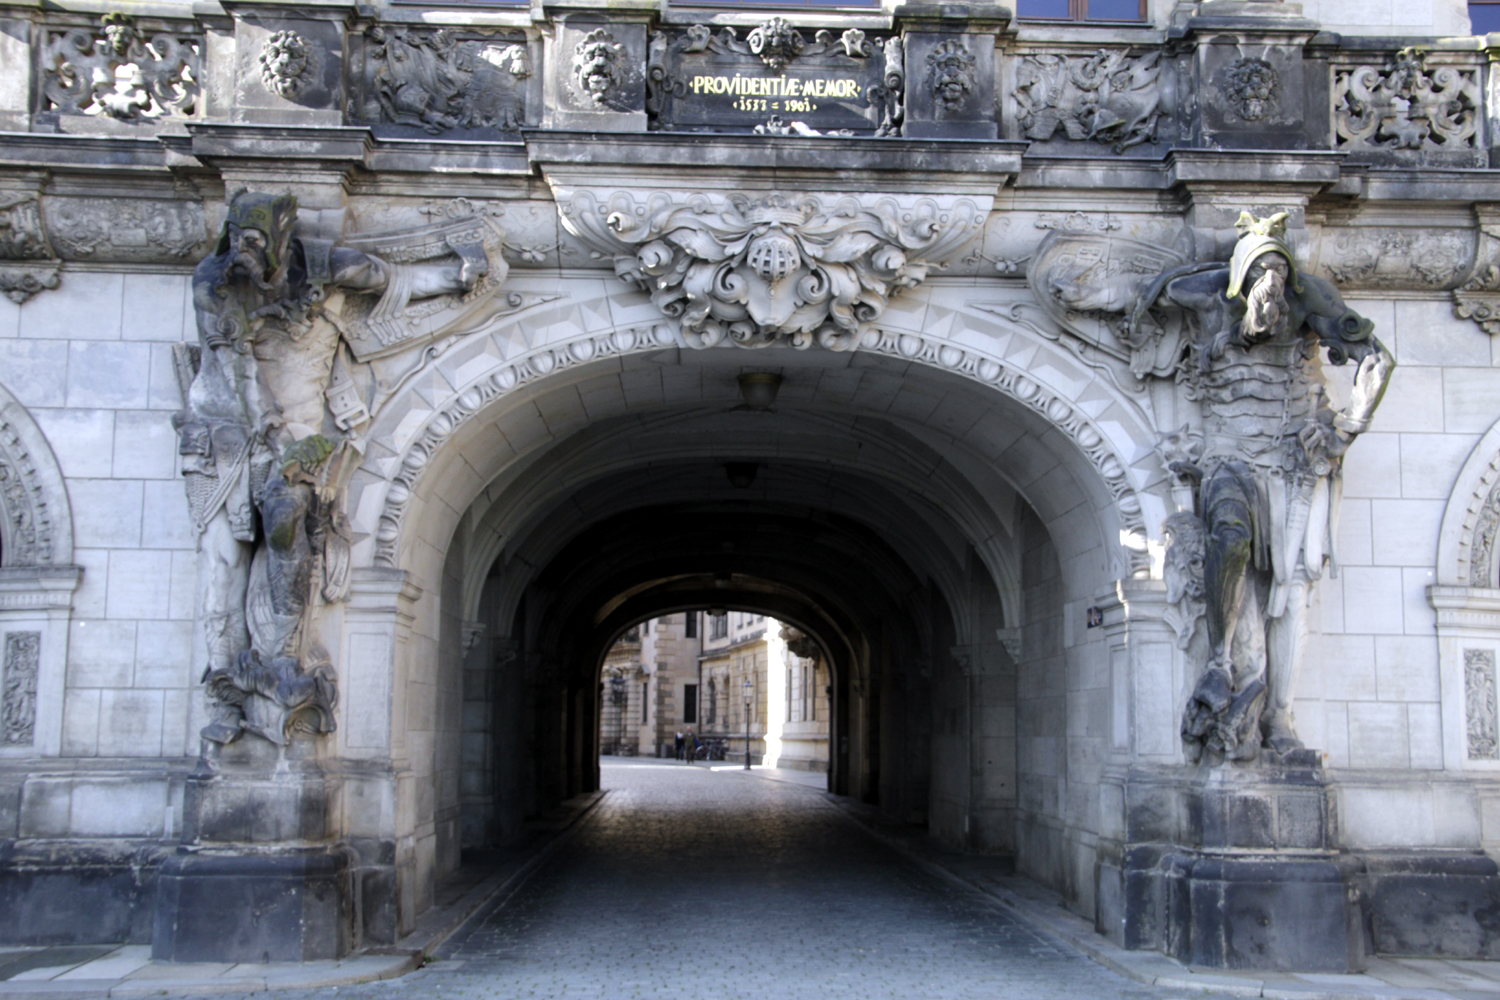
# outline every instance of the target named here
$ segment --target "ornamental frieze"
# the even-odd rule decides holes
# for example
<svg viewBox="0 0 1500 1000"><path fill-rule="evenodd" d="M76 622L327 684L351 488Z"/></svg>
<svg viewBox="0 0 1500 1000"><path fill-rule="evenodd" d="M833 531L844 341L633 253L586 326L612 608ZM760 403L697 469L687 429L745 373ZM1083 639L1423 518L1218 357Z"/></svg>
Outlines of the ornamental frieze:
<svg viewBox="0 0 1500 1000"><path fill-rule="evenodd" d="M678 322L689 345L706 348L726 342L752 348L781 342L803 349L815 344L838 351L855 348L865 326L881 317L890 297L921 283L978 233L988 212L972 198L869 195L698 194L679 196L663 192L564 190L556 191L563 227L612 263L617 274L647 293L662 314Z"/></svg>

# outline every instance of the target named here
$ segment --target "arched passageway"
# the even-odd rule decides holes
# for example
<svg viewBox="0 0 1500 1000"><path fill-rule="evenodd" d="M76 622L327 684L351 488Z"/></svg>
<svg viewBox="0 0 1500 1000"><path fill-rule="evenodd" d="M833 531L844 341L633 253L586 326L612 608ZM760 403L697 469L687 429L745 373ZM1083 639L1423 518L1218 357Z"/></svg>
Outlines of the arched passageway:
<svg viewBox="0 0 1500 1000"><path fill-rule="evenodd" d="M712 607L752 611L792 623L818 640L831 667L831 789L876 805L891 818L922 825L950 845L1015 854L1020 866L1075 894L1092 894L1092 859L1075 830L1085 827L1108 740L1108 654L1098 633L1085 634L1083 611L1131 567L1117 495L1077 444L1037 409L955 372L868 353L668 349L573 366L479 406L427 453L411 482L392 559L420 589L418 620L441 620L439 635L412 635L409 678L432 697L432 864L437 875L458 865L462 848L504 842L525 819L597 784L600 664L621 631L647 617ZM738 380L746 372L772 372L783 378L773 405L746 405Z"/></svg>

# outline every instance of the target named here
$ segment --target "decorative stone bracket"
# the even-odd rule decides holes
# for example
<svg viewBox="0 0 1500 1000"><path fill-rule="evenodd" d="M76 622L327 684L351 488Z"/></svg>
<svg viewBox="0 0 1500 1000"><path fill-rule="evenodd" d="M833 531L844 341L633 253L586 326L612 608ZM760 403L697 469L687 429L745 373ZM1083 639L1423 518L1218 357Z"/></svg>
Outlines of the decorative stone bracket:
<svg viewBox="0 0 1500 1000"><path fill-rule="evenodd" d="M600 257L612 259L617 275L646 292L664 315L677 321L689 346L706 349L724 343L754 348L782 342L801 349L817 344L836 351L857 347L863 330L882 315L891 296L921 283L931 271L942 268L981 229L993 201L982 197L804 193L742 195L713 193L681 194L648 190L555 188L562 225Z"/></svg>

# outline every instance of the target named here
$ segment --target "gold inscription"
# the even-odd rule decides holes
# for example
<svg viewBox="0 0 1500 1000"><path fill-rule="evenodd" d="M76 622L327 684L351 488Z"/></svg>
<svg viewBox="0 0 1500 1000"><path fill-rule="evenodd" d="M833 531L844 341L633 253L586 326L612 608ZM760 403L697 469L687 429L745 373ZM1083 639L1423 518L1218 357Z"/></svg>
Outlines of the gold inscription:
<svg viewBox="0 0 1500 1000"><path fill-rule="evenodd" d="M721 95L745 98L790 99L798 102L798 106L786 110L814 110L816 106L807 104L811 99L857 99L861 97L862 86L856 79L835 77L803 79L788 77L770 77L744 76L737 73L733 76L696 75L692 79L690 88L693 95ZM757 109L764 110L763 104Z"/></svg>

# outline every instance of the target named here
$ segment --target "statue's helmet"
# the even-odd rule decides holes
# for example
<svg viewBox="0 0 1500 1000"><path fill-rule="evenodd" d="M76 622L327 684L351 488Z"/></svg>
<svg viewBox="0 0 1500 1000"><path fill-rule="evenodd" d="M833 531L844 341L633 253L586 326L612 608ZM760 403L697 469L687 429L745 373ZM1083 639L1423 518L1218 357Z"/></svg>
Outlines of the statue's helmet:
<svg viewBox="0 0 1500 1000"><path fill-rule="evenodd" d="M280 271L287 261L292 236L297 216L297 200L294 195L284 194L254 193L242 190L234 194L214 253L221 255L228 252L231 246L230 227L258 230L264 234L267 242L266 253L268 273L274 274Z"/></svg>
<svg viewBox="0 0 1500 1000"><path fill-rule="evenodd" d="M1226 296L1232 300L1244 296L1247 275L1252 265L1265 254L1274 253L1284 258L1288 268L1288 286L1297 292L1301 289L1295 257L1292 249L1285 239L1287 212L1277 212L1265 219L1258 219L1243 211L1235 228L1241 233L1230 262L1230 278Z"/></svg>

